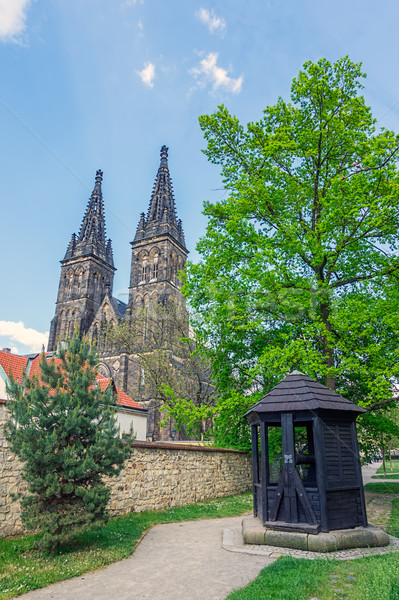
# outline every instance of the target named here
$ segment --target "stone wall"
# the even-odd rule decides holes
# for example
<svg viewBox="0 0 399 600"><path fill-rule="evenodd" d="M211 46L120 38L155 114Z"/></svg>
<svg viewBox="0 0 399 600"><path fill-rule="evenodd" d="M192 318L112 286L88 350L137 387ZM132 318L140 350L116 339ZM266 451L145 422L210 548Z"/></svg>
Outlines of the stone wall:
<svg viewBox="0 0 399 600"><path fill-rule="evenodd" d="M192 503L204 499L238 493L250 489L252 482L251 458L245 453L231 450L206 447L190 446L177 443L157 443L135 442L133 455L125 464L123 470L119 476L108 481L111 488L109 511L112 516L147 510L153 510ZM0 536L22 532L19 503L12 500L12 494L22 492L27 488L20 476L21 466L18 460L9 449L3 433L3 426L7 418L6 405L0 401Z"/></svg>
<svg viewBox="0 0 399 600"><path fill-rule="evenodd" d="M0 536L8 535L20 532L22 528L20 517L20 506L18 501L13 500L12 495L26 490L26 485L20 477L21 468L21 464L14 454L9 450L7 441L5 440L3 428L8 416L5 402L0 400Z"/></svg>
<svg viewBox="0 0 399 600"><path fill-rule="evenodd" d="M248 491L252 484L252 465L250 457L245 453L232 450L193 446L173 443L154 443L136 442L133 455L125 464L123 471L118 478L110 481L112 492L110 504L110 513L114 515L147 510L155 510L192 503L200 500Z"/></svg>

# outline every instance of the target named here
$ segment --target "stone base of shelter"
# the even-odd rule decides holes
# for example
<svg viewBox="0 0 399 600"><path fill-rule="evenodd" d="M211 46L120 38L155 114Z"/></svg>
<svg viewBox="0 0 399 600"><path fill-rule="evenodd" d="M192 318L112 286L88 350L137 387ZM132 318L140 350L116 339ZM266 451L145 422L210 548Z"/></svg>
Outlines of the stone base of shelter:
<svg viewBox="0 0 399 600"><path fill-rule="evenodd" d="M245 545L246 544L276 546L279 547L316 552L333 552L346 549L376 547L388 546L390 542L389 536L383 531L372 526L340 530L335 530L328 532L310 533L278 530L266 527L256 518L245 518L242 523L242 532Z"/></svg>

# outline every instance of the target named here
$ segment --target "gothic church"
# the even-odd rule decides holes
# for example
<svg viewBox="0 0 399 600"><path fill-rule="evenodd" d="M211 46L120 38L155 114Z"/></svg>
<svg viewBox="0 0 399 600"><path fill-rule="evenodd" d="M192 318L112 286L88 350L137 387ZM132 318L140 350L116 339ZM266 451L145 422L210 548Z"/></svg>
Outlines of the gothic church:
<svg viewBox="0 0 399 600"><path fill-rule="evenodd" d="M131 243L132 253L128 304L113 297L113 280L115 271L111 240L106 238L104 207L102 193L102 171L97 171L93 190L78 235L73 234L65 255L61 263L61 273L55 315L51 322L48 350L55 351L59 343L70 337L76 327L93 341L97 341L101 332L123 320L128 324L137 317L137 307L146 307L157 304L164 304L170 299L184 306L184 300L179 290L178 272L184 268L188 253L185 243L181 220L177 219L172 184L168 166L168 148L164 145L161 149L161 158L147 213L141 214L135 237ZM172 424L169 428L159 428L158 423L159 415L156 410L151 411L151 400L139 382L143 375L139 366L128 353L100 346L100 371L104 376L113 378L116 385L149 408L148 428L153 439L170 439Z"/></svg>

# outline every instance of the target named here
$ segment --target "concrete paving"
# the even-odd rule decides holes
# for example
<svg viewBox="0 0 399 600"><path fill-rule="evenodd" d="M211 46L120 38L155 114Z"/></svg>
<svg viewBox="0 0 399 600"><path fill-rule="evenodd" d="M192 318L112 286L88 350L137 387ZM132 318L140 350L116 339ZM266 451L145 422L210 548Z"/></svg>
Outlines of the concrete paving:
<svg viewBox="0 0 399 600"><path fill-rule="evenodd" d="M147 534L131 557L99 571L20 596L25 600L70 600L74 598L81 600L170 600L223 600L233 590L244 586L258 575L261 569L273 562L274 558L229 552L222 548L222 538L224 529L241 527L242 517L215 519L155 526Z"/></svg>
<svg viewBox="0 0 399 600"><path fill-rule="evenodd" d="M266 553L264 547L258 552L259 547L247 547L232 541L234 536L240 536L242 517L205 520L156 526L148 532L130 558L112 565L102 570L34 591L19 597L25 600L70 600L75 597L81 600L167 600L224 600L231 591L244 586L258 575L261 569L269 565L282 553L273 548L273 552ZM372 478L381 463L374 463L362 469L364 483L376 480ZM226 536L223 543L223 532Z"/></svg>
<svg viewBox="0 0 399 600"><path fill-rule="evenodd" d="M387 478L382 474L378 474L379 479L373 478L373 477L378 469L382 464L382 460L377 462L371 463L362 467L363 484L374 482L373 483L379 482L382 480L386 482L399 482L399 472L397 479L391 478ZM389 461L387 461L387 468L389 468Z"/></svg>

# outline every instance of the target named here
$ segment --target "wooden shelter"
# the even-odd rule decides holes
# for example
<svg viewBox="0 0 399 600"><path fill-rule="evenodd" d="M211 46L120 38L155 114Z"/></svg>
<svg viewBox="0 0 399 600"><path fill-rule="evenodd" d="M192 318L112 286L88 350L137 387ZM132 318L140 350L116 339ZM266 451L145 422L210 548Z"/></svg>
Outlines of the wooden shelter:
<svg viewBox="0 0 399 600"><path fill-rule="evenodd" d="M298 371L293 371L245 414L252 428L254 514L266 528L313 533L367 526L367 521L355 421L357 416L365 410Z"/></svg>

